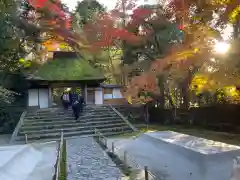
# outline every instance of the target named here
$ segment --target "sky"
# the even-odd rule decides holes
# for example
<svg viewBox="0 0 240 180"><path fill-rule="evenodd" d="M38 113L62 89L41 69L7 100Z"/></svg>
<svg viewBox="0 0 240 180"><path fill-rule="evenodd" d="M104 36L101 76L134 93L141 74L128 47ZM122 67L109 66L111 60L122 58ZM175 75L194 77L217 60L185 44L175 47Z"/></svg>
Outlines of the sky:
<svg viewBox="0 0 240 180"><path fill-rule="evenodd" d="M107 7L107 9L111 10L112 9L115 7L117 0L98 0L100 3ZM76 6L78 1L82 1L80 0L62 0L62 2L66 4L70 9L70 10L74 10L74 9ZM154 4L152 3L157 2L157 0L139 0L139 2L137 3L142 4Z"/></svg>

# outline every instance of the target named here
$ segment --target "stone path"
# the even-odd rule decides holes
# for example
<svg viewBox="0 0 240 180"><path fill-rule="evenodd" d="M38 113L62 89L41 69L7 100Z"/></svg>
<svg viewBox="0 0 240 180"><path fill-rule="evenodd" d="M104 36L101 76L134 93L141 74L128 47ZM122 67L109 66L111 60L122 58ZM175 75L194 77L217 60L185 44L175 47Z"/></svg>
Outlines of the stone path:
<svg viewBox="0 0 240 180"><path fill-rule="evenodd" d="M121 172L107 155L100 147L95 141L92 137L83 137L85 138L68 139L67 142L67 155L68 169L68 173L67 180L120 180L122 176Z"/></svg>

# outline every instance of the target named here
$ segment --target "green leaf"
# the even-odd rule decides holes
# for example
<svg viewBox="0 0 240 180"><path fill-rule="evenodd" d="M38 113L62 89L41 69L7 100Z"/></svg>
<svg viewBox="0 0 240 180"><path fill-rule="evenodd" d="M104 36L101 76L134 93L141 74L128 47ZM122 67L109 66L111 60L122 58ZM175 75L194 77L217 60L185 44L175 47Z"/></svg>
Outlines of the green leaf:
<svg viewBox="0 0 240 180"><path fill-rule="evenodd" d="M24 58L23 58L19 59L20 64L21 63L24 63L25 62Z"/></svg>

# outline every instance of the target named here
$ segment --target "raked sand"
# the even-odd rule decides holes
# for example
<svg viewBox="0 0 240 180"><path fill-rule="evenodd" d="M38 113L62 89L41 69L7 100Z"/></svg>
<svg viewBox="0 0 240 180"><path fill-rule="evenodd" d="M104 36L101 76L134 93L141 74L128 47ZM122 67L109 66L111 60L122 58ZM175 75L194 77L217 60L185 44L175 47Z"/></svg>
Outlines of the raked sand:
<svg viewBox="0 0 240 180"><path fill-rule="evenodd" d="M3 180L51 180L54 173L54 167L56 160L57 148L58 144L55 142L50 142L46 143L41 143L22 145L16 145L0 146L0 179Z"/></svg>
<svg viewBox="0 0 240 180"><path fill-rule="evenodd" d="M113 141L116 147L115 152L123 158L124 149L131 158L132 159L128 159L128 163L135 168L142 168L147 165L150 171L161 180L229 180L231 175L232 167L232 159L237 156L240 156L240 147L195 137L169 131L162 132L152 132L141 134L139 137L122 139L123 138L108 139L108 146L110 150Z"/></svg>

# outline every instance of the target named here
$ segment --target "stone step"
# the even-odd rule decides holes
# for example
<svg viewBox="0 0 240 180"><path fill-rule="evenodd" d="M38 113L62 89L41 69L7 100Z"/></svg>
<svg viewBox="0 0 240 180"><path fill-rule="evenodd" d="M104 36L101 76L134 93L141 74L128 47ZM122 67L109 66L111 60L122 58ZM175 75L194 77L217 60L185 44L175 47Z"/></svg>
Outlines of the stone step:
<svg viewBox="0 0 240 180"><path fill-rule="evenodd" d="M45 139L60 138L61 134L61 132L57 132L55 133L36 134L32 134L27 136L28 140L36 140ZM64 133L64 136L67 137L75 136L88 135L93 135L94 133L94 129L90 130L83 131L81 130L77 131L73 131ZM123 133L127 131L132 130L129 126L123 126L125 127L118 129L120 130L109 128L107 128L101 129L102 134L103 133L119 132L123 132ZM16 141L25 141L25 135L21 135L16 137Z"/></svg>
<svg viewBox="0 0 240 180"><path fill-rule="evenodd" d="M60 115L43 116L31 116L25 117L24 121L39 120L43 119L45 120L50 119L48 120L55 119L68 119L73 117L72 114L68 114L70 115L62 115L58 116ZM80 116L83 117L92 117L90 118L98 117L113 116L119 116L115 113L102 114L100 113L84 113Z"/></svg>
<svg viewBox="0 0 240 180"><path fill-rule="evenodd" d="M115 119L114 121L112 120L96 121L85 121L77 120L79 121L74 120L74 123L70 123L68 122L60 124L55 123L46 125L45 124L35 125L30 126L27 124L23 125L21 128L21 129L26 130L35 130L48 129L49 126L49 129L58 128L70 127L83 126L89 126L103 124L114 123L112 122L117 123L121 123L124 121L121 119Z"/></svg>
<svg viewBox="0 0 240 180"><path fill-rule="evenodd" d="M44 142L59 141L60 139L60 134L59 136L55 138L51 138L36 140L29 140L28 138L28 143L40 142ZM104 133L103 131L102 135L104 135L106 137L110 137L116 135L122 134L125 133L129 133L133 131L131 130L124 130L124 132L119 131L117 132L106 132ZM64 136L64 139L69 139L79 137L88 137L97 136L94 134L89 134L87 135L80 135L80 136L78 135ZM17 140L16 139L15 144L25 144L25 139L23 140Z"/></svg>
<svg viewBox="0 0 240 180"><path fill-rule="evenodd" d="M26 117L39 117L54 116L59 116L72 115L73 113L73 111L68 111L70 112L58 113L53 113L37 114L27 114ZM108 111L84 111L81 113L86 114L117 114L113 111L112 110Z"/></svg>
<svg viewBox="0 0 240 180"><path fill-rule="evenodd" d="M46 112L41 112L33 113L29 112L28 111L27 116L41 115L56 114L65 114L63 113L67 114L71 114L72 113L72 109L66 111L62 111L50 112L52 111ZM97 113L101 112L105 113L109 111L114 111L111 109L90 109L92 110L88 109L83 109L83 112L97 112Z"/></svg>
<svg viewBox="0 0 240 180"><path fill-rule="evenodd" d="M62 129L64 131L62 132L76 131L83 130L81 131L87 130L91 130L96 128L98 129L107 128L111 128L115 129L120 128L127 125L123 122L120 123L102 124L97 125L81 126L76 126L60 128L48 129L29 130L24 129L26 130L21 129L19 133L20 136L26 134L42 134L46 133L61 132Z"/></svg>
<svg viewBox="0 0 240 180"><path fill-rule="evenodd" d="M37 120L30 121L26 121L25 123L25 120L23 126L27 125L29 126L38 125L44 125L57 124L74 123L77 121L73 118L71 119L62 119L48 120L44 121L46 120L41 120L35 121ZM101 123L104 123L105 120L114 120L112 121L117 120L122 118L118 117L112 117L96 118L85 118L81 119L81 116L78 121L87 122L85 121L90 121L92 122L97 121L101 121Z"/></svg>
<svg viewBox="0 0 240 180"><path fill-rule="evenodd" d="M53 115L51 116L57 115L61 116L62 115L67 115L72 114L73 111L71 110L72 111L68 110L70 111L63 111L65 112L61 111L62 112L58 111L60 112L52 112L38 113L27 113L26 117L39 116L49 116ZM89 111L85 111L83 112L87 112Z"/></svg>
<svg viewBox="0 0 240 180"><path fill-rule="evenodd" d="M131 132L132 130L109 106L101 107L92 106L88 106L84 108L81 117L76 121L73 116L73 112L71 108L65 111L57 108L51 109L40 110L36 113L37 112L29 112L24 119L24 123L20 129L20 130L16 139L18 142L25 141L25 134L28 134L28 141L44 140L55 139L59 139L61 131L62 129L65 137L84 136L94 136L94 129L96 128L103 133L108 135L125 132Z"/></svg>
<svg viewBox="0 0 240 180"><path fill-rule="evenodd" d="M55 125L59 127L68 126L68 127L72 125L72 124L79 125L77 124L81 124L84 126L95 125L100 124L104 124L112 122L114 123L123 122L123 120L121 119L118 119L114 120L110 120L94 121L90 121L88 122L92 122L87 124L86 123L87 122L81 121L76 122L76 120L64 122L54 123L44 123L30 124L32 125L28 124L24 124L22 127L24 130L24 128L27 129L34 129L38 128L39 130L39 128L50 127L50 128L54 126L52 125ZM84 125L83 125L84 123L86 124Z"/></svg>
<svg viewBox="0 0 240 180"><path fill-rule="evenodd" d="M54 117L49 117L39 118L41 117L37 118L26 118L25 117L24 122L29 122L44 121L48 121L61 120L65 120L74 119L74 117L72 116L62 116L64 117L60 116L61 117L56 116Z"/></svg>

